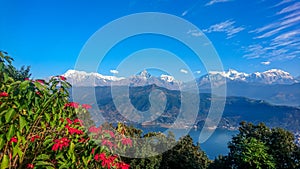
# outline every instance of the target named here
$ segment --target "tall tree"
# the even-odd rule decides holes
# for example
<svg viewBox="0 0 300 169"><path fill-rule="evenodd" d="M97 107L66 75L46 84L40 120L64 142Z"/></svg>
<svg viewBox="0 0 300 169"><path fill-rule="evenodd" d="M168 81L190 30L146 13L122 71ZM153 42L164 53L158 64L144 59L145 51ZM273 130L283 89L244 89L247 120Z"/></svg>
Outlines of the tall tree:
<svg viewBox="0 0 300 169"><path fill-rule="evenodd" d="M263 150L268 152L267 154L271 155L274 161L276 168L285 169L295 169L300 167L300 158L298 154L299 148L294 141L294 135L290 132L280 128L276 128L272 129L268 128L265 124L261 123L257 125L253 125L252 123L240 122L239 134L232 138L232 140L229 144L230 154L229 152L228 159L233 161L233 166L236 161L236 155L235 157L236 152L240 151L240 146L246 144L254 146L258 146L255 148L261 147L261 152L263 149L262 145L264 145L268 148ZM255 140L250 141L254 138Z"/></svg>

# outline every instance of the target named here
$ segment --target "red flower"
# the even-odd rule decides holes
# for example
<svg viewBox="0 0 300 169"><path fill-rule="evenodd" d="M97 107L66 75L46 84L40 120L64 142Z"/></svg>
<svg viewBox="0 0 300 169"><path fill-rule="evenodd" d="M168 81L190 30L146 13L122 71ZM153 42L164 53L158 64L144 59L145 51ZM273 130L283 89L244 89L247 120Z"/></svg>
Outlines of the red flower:
<svg viewBox="0 0 300 169"><path fill-rule="evenodd" d="M41 138L37 135L33 136L30 138L31 143L32 142L36 141L34 140L36 139Z"/></svg>
<svg viewBox="0 0 300 169"><path fill-rule="evenodd" d="M66 118L67 123L71 125L73 123L72 120L71 120L68 118Z"/></svg>
<svg viewBox="0 0 300 169"><path fill-rule="evenodd" d="M117 163L117 168L122 169L129 169L130 167L131 166L123 162L119 162L121 163Z"/></svg>
<svg viewBox="0 0 300 169"><path fill-rule="evenodd" d="M121 142L122 142L123 145L128 145L132 146L132 140L129 138L122 138Z"/></svg>
<svg viewBox="0 0 300 169"><path fill-rule="evenodd" d="M82 108L87 109L93 108L92 107L92 106L88 104L82 104Z"/></svg>
<svg viewBox="0 0 300 169"><path fill-rule="evenodd" d="M35 93L40 96L42 95L41 92L37 91Z"/></svg>
<svg viewBox="0 0 300 169"><path fill-rule="evenodd" d="M1 92L0 95L0 97L8 97L9 95L9 94L5 92Z"/></svg>
<svg viewBox="0 0 300 169"><path fill-rule="evenodd" d="M79 138L81 139L77 141L81 143L85 142L86 139L84 138Z"/></svg>
<svg viewBox="0 0 300 169"><path fill-rule="evenodd" d="M9 143L12 144L13 143L17 143L18 141L19 140L15 137L13 137L11 138Z"/></svg>
<svg viewBox="0 0 300 169"><path fill-rule="evenodd" d="M68 102L70 103L66 103L64 107L66 108L67 107L78 108L79 106L79 104L75 102Z"/></svg>
<svg viewBox="0 0 300 169"><path fill-rule="evenodd" d="M57 151L58 149L62 150L63 147L68 147L69 145L70 140L67 140L69 139L65 137L63 138L54 140L55 143L52 148L53 151Z"/></svg>
<svg viewBox="0 0 300 169"><path fill-rule="evenodd" d="M105 132L109 134L111 137L111 138L115 138L114 132L113 132L109 130L105 130Z"/></svg>
<svg viewBox="0 0 300 169"><path fill-rule="evenodd" d="M102 141L102 145L105 146L107 146L111 149L114 145L111 141L104 139Z"/></svg>
<svg viewBox="0 0 300 169"><path fill-rule="evenodd" d="M64 126L67 128L69 133L71 134L75 134L74 133L79 135L83 134L83 131L73 128L68 125Z"/></svg>
<svg viewBox="0 0 300 169"><path fill-rule="evenodd" d="M74 124L78 124L80 126L84 125L83 124L82 120L81 120L77 118L76 120L75 118L74 122L73 120Z"/></svg>
<svg viewBox="0 0 300 169"><path fill-rule="evenodd" d="M23 79L26 81L27 81L31 80L28 78Z"/></svg>
<svg viewBox="0 0 300 169"><path fill-rule="evenodd" d="M34 168L34 165L32 163L28 163L30 164L27 164L27 168L32 169Z"/></svg>
<svg viewBox="0 0 300 169"><path fill-rule="evenodd" d="M112 156L106 157L106 154L104 153L100 153L102 154L96 154L94 157L94 158L96 161L100 161L101 159L102 163L101 164L103 168L107 167L109 169L112 167L110 166L114 166L114 161L117 157L116 156Z"/></svg>
<svg viewBox="0 0 300 169"><path fill-rule="evenodd" d="M94 157L95 160L97 161L101 160L105 160L106 158L106 157L105 153L99 153L101 154L96 154Z"/></svg>
<svg viewBox="0 0 300 169"><path fill-rule="evenodd" d="M66 80L66 77L62 76L59 76L60 79L64 81Z"/></svg>
<svg viewBox="0 0 300 169"><path fill-rule="evenodd" d="M91 154L94 154L95 152L95 148L92 148Z"/></svg>

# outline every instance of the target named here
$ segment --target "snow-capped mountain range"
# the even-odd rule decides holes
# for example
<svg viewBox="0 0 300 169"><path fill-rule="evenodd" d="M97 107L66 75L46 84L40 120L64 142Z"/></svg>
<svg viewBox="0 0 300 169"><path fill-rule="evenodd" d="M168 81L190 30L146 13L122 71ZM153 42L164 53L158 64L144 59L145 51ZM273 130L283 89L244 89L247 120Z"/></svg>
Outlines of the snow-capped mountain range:
<svg viewBox="0 0 300 169"><path fill-rule="evenodd" d="M126 77L107 76L92 72L93 73L89 73L82 71L72 70L68 70L67 72L63 74L67 79L67 81L71 83L74 86L111 86L109 85L123 86L127 85L134 86L143 86L148 85L155 84L158 86L165 87L171 89L178 89L178 88L181 83L182 82L176 81L174 77L167 75L162 75L158 77L153 76L150 74L145 70L141 72L137 75L132 75L131 77L125 78Z"/></svg>
<svg viewBox="0 0 300 169"><path fill-rule="evenodd" d="M289 73L282 70L276 69L272 69L262 72L256 72L249 74L241 72L231 69L230 69L226 72L209 72L209 74L203 76L198 79L198 82L200 86L211 82L215 85L222 85L222 82L224 82L224 77L226 80L226 82L236 82L255 83L264 84L268 85L273 84L289 84L298 83L299 81Z"/></svg>
<svg viewBox="0 0 300 169"><path fill-rule="evenodd" d="M176 80L173 76L167 75L161 75L160 77L156 77L151 75L145 70L140 73L140 74L125 78L126 77L108 76L102 75L98 73L89 73L82 71L73 70L69 70L63 74L67 79L73 86L105 86L116 85L120 86L124 85L137 86L141 86L153 84L170 89L177 89L184 83ZM222 85L225 78L227 82L235 82L256 83L269 85L272 84L288 84L299 83L299 80L288 73L282 70L277 69L273 69L263 72L257 72L249 74L241 72L231 69L227 71L221 72L211 72L197 79L196 80L199 86L206 85L210 85L211 81L214 85Z"/></svg>

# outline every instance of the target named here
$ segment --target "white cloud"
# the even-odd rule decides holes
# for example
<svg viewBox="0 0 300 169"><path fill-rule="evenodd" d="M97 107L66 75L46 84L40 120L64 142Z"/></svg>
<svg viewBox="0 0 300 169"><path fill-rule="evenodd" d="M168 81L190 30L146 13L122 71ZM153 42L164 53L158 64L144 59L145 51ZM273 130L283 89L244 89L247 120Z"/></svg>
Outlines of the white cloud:
<svg viewBox="0 0 300 169"><path fill-rule="evenodd" d="M278 16L280 14L288 13L289 12L296 11L300 9L300 2L296 2L298 3L295 3L286 7L281 10L282 11L277 12Z"/></svg>
<svg viewBox="0 0 300 169"><path fill-rule="evenodd" d="M189 72L185 69L180 69L180 72L186 74Z"/></svg>
<svg viewBox="0 0 300 169"><path fill-rule="evenodd" d="M240 32L246 28L240 27L236 27L234 26L235 22L235 21L230 20L226 20L226 21L213 25L211 25L208 29L204 29L203 32L211 33L214 32L222 32L226 33L227 37L227 38L231 38L232 37L236 34Z"/></svg>
<svg viewBox="0 0 300 169"><path fill-rule="evenodd" d="M109 71L113 74L117 74L120 73L116 70L111 70Z"/></svg>
<svg viewBox="0 0 300 169"><path fill-rule="evenodd" d="M228 2L232 0L210 0L209 2L205 4L205 6L209 6L214 4L224 2Z"/></svg>
<svg viewBox="0 0 300 169"><path fill-rule="evenodd" d="M196 30L190 30L186 33L193 36L198 37L202 36L204 34L200 31Z"/></svg>
<svg viewBox="0 0 300 169"><path fill-rule="evenodd" d="M202 72L199 70L194 72L197 74L200 74Z"/></svg>
<svg viewBox="0 0 300 169"><path fill-rule="evenodd" d="M270 65L271 62L269 61L264 61L266 62L261 62L262 65Z"/></svg>

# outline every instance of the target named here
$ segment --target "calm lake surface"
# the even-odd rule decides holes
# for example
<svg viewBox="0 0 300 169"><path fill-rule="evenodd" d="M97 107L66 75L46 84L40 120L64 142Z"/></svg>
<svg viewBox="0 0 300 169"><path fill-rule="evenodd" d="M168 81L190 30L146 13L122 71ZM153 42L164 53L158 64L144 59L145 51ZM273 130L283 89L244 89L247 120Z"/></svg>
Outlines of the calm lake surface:
<svg viewBox="0 0 300 169"><path fill-rule="evenodd" d="M226 155L229 151L228 147L227 149L227 144L231 139L234 135L238 133L238 131L234 131L222 129L216 129L209 139L204 142L205 143L200 144L201 149L207 154L210 159L214 159L216 157L221 154ZM193 138L194 143L200 142L198 141L201 130L199 130L191 129L190 131L183 129L173 129L172 131L175 135L176 139L180 138L180 137L185 135L188 134ZM168 133L169 129L160 127L155 127L135 126L138 128L142 129L144 133L153 132L161 132Z"/></svg>

